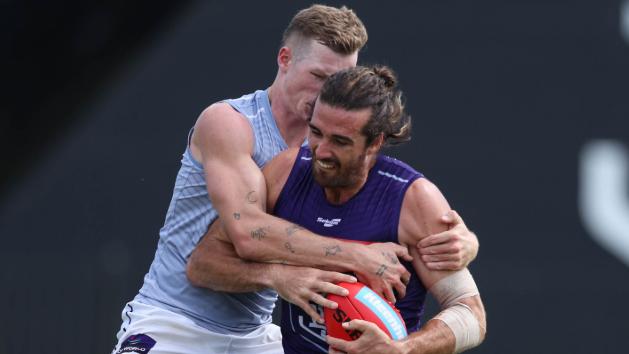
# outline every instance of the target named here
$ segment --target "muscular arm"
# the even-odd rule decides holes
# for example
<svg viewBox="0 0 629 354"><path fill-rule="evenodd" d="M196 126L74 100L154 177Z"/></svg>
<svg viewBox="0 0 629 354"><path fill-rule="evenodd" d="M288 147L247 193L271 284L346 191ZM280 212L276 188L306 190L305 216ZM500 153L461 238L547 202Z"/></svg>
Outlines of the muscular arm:
<svg viewBox="0 0 629 354"><path fill-rule="evenodd" d="M442 307L440 313L428 322L418 331L399 341L392 341L373 324L362 321L353 321L347 325L349 329L357 329L365 333L357 341L351 342L330 338L328 344L348 353L415 353L430 354L453 353L457 344L453 329L447 323L447 318L452 312L451 307L465 311L470 310L473 316L471 324L467 323L462 330L469 334L478 331L482 340L485 333L485 313L480 297L476 292L472 291L466 293L465 289L456 289L459 284L455 282L449 282L455 275L467 280L468 271L437 271L428 269L420 257L416 248L411 247L414 268L425 286L437 297ZM400 223L399 237L401 243L410 244L415 244L426 236L443 231L444 225L438 220L449 208L448 204L439 191L434 185L425 179L418 179L408 190L404 200ZM444 296L443 284L451 285L457 295L454 302ZM330 349L330 353L336 353L335 349Z"/></svg>
<svg viewBox="0 0 629 354"><path fill-rule="evenodd" d="M353 271L366 281L378 292L390 298L393 296L392 287L403 293L404 285L400 278L408 276L406 270L398 264L393 264L383 253L407 256L407 248L392 244L380 244L368 246L344 243L335 239L319 236L304 229L298 229L295 225L266 213L267 189L264 176L251 157L253 150L253 133L249 124L244 117L225 104L215 104L204 111L196 124L192 139L191 149L194 157L202 162L205 172L209 196L219 214L225 233L234 246L236 254L244 260L267 262L278 262L345 271ZM377 270L384 264L387 264L387 273L378 275Z"/></svg>
<svg viewBox="0 0 629 354"><path fill-rule="evenodd" d="M324 307L335 309L338 305L320 295L322 293L330 293L342 296L347 295L347 290L334 284L338 282L356 282L355 278L346 274L311 268L269 263L252 262L239 258L233 246L223 234L220 220L216 220L210 228L190 257L187 266L187 275L192 284L198 287L203 287L218 291L236 293L256 291L266 288L271 288L276 290L280 296L300 307L316 321L321 321L320 315L308 304L312 301Z"/></svg>
<svg viewBox="0 0 629 354"><path fill-rule="evenodd" d="M400 223L400 231L399 235L401 243L414 244L429 235L444 231L444 226L438 219L450 209L446 200L434 184L425 179L417 179L409 189L405 198ZM451 328L439 318L443 311L454 304L442 300L439 293L436 297L440 300L442 312L429 321L420 331L412 334L405 340L400 342L406 353L453 353L455 348L455 337ZM414 268L424 285L435 295L436 284L444 279L458 273L451 271L437 271L428 269L416 249L412 249L413 263ZM478 321L478 325L481 329L481 338L484 338L485 318L485 312L479 295L475 294L461 298L456 301L469 307ZM460 272L467 273L467 269Z"/></svg>
<svg viewBox="0 0 629 354"><path fill-rule="evenodd" d="M220 220L216 219L189 258L187 266L187 276L191 283L198 287L204 287L217 291L237 293L257 291L266 288L275 288L274 283L283 265L278 264L253 262L242 259L238 256L232 244L224 240Z"/></svg>
<svg viewBox="0 0 629 354"><path fill-rule="evenodd" d="M282 273L295 268L285 264L258 262L240 258L230 238L226 234L220 218L214 221L189 258L187 266L187 274L189 279L195 286L208 288L217 291L240 293L260 290L266 288L279 289L281 284L276 280L289 279ZM263 170L267 191L266 205L271 210L288 177L288 172L296 155L297 149L289 149L270 161ZM294 224L291 229L294 233L302 228Z"/></svg>

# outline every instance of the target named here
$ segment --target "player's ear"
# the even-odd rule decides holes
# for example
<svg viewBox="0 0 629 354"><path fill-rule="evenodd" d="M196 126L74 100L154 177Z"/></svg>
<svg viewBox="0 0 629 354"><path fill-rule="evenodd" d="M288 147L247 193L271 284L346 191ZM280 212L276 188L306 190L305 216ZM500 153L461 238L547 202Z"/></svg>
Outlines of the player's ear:
<svg viewBox="0 0 629 354"><path fill-rule="evenodd" d="M283 72L286 72L293 57L293 54L292 49L286 46L282 46L284 47L281 47L278 53L277 60L279 70Z"/></svg>
<svg viewBox="0 0 629 354"><path fill-rule="evenodd" d="M368 147L366 151L370 154L377 154L382 147L384 143L384 137L383 133L380 133L372 142Z"/></svg>

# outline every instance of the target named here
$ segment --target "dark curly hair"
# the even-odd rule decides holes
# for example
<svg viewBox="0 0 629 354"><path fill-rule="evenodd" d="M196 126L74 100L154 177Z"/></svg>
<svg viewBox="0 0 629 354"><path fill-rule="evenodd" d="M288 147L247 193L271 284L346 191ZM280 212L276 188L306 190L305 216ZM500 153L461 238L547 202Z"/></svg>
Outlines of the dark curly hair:
<svg viewBox="0 0 629 354"><path fill-rule="evenodd" d="M368 108L372 108L372 115L361 131L367 137L367 145L371 144L379 135L383 134L385 146L397 145L411 139L411 117L404 110L401 90L398 88L396 76L392 69L385 66L358 66L353 68L342 70L329 77L326 81L319 95L320 101L334 107L338 107L348 110L358 110Z"/></svg>

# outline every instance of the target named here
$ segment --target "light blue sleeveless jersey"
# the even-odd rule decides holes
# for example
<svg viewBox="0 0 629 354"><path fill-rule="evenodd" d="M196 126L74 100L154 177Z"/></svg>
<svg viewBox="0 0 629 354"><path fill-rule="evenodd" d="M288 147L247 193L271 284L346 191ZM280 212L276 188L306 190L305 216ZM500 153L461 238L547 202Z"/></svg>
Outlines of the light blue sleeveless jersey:
<svg viewBox="0 0 629 354"><path fill-rule="evenodd" d="M160 229L160 236L155 257L136 300L172 311L184 315L203 327L218 333L247 332L271 321L271 316L277 296L276 292L270 289L252 293L230 294L192 286L186 276L186 262L201 238L218 215L209 199L202 165L193 158L188 144L181 162L182 164L177 176L172 198L168 209L164 226ZM249 119L255 138L253 159L260 168L287 147L277 127L272 114L267 92L260 90L237 99L224 101Z"/></svg>

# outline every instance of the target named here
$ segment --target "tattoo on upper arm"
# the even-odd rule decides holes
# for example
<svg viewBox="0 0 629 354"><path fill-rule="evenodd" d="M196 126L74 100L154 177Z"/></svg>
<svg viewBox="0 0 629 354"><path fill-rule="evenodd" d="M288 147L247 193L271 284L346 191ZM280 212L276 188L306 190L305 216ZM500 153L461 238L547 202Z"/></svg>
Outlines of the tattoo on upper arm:
<svg viewBox="0 0 629 354"><path fill-rule="evenodd" d="M335 255L343 250L341 248L339 245L334 245L336 246L325 247L325 252L326 250L325 256Z"/></svg>
<svg viewBox="0 0 629 354"><path fill-rule="evenodd" d="M266 226L268 227L261 227L257 229L251 231L251 237L254 239L261 240L266 236L270 229L270 227Z"/></svg>
<svg viewBox="0 0 629 354"><path fill-rule="evenodd" d="M394 255L390 253L386 252L382 252L382 255L386 258L388 259L391 264L395 265L399 263L398 258Z"/></svg>
<svg viewBox="0 0 629 354"><path fill-rule="evenodd" d="M248 192L246 196L246 199L247 203L252 204L254 204L258 202L258 199L256 195L256 191L252 190L253 191Z"/></svg>
<svg viewBox="0 0 629 354"><path fill-rule="evenodd" d="M292 224L292 225L286 228L286 232L287 236L291 236L297 232L298 231L304 229L304 228L296 224Z"/></svg>
<svg viewBox="0 0 629 354"><path fill-rule="evenodd" d="M295 253L295 251L291 243L290 242L286 242L284 245L286 249L292 253Z"/></svg>
<svg viewBox="0 0 629 354"><path fill-rule="evenodd" d="M388 268L386 265L382 264L376 272L376 275L380 277L382 277L383 276L385 272Z"/></svg>
<svg viewBox="0 0 629 354"><path fill-rule="evenodd" d="M240 220L241 216L240 213L236 212L237 213L233 213L233 215L236 220Z"/></svg>

